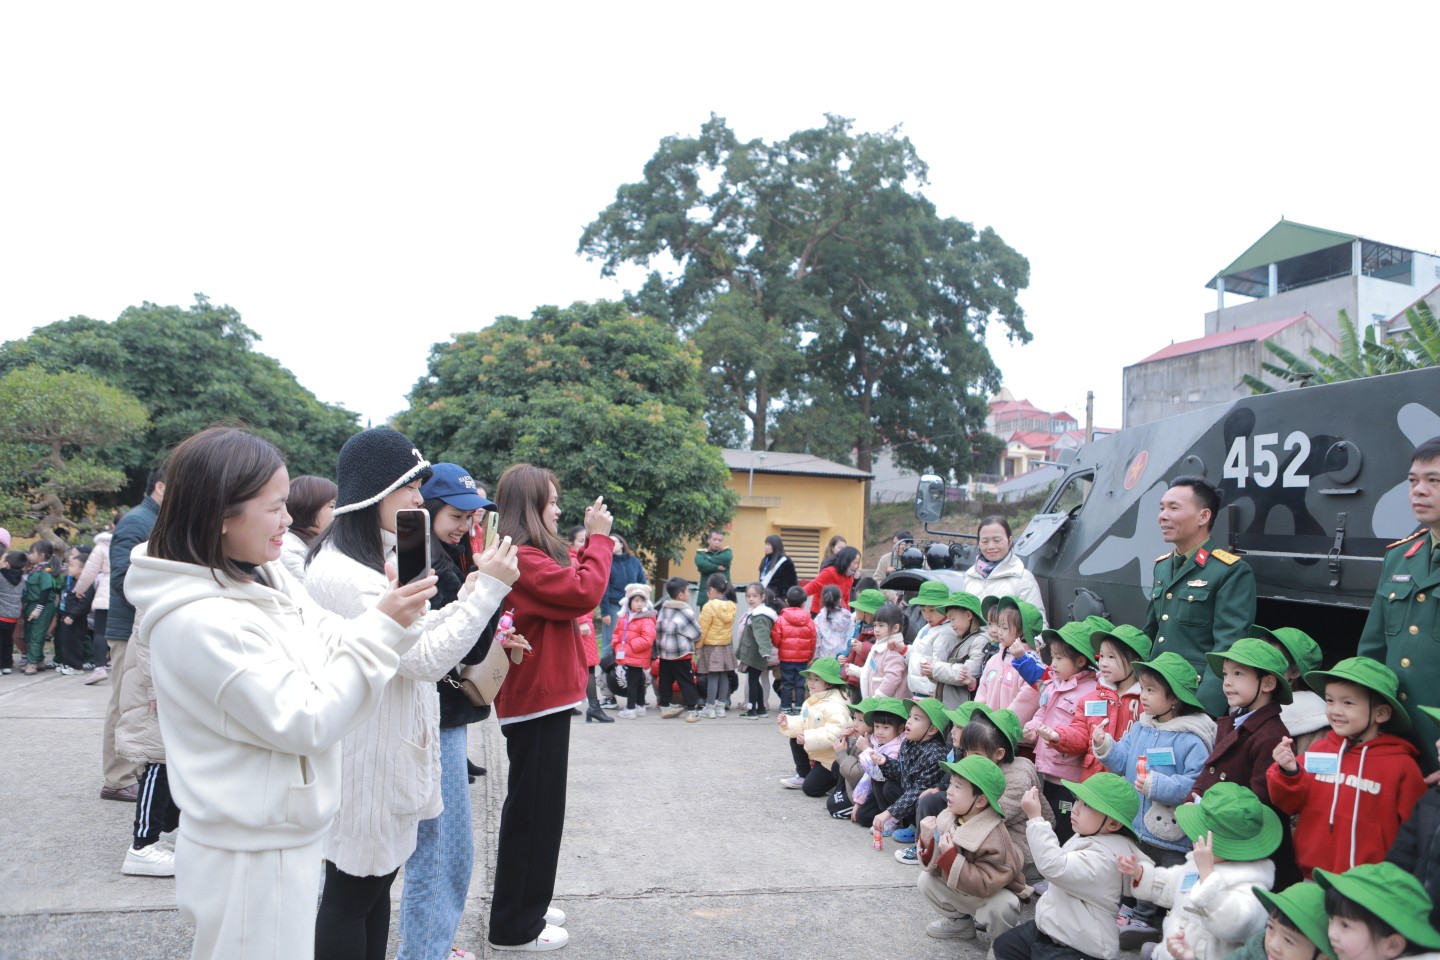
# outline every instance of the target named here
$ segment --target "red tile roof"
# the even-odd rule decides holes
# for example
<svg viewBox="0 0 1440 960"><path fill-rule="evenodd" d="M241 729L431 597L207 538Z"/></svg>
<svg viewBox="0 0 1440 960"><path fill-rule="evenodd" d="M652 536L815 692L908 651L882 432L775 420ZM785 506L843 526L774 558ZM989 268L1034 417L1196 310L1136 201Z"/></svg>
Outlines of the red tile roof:
<svg viewBox="0 0 1440 960"><path fill-rule="evenodd" d="M1196 339L1174 343L1142 359L1138 363L1147 363L1243 343L1267 340L1297 322L1310 316L1307 312L1299 315L1270 322L1221 332Z"/></svg>

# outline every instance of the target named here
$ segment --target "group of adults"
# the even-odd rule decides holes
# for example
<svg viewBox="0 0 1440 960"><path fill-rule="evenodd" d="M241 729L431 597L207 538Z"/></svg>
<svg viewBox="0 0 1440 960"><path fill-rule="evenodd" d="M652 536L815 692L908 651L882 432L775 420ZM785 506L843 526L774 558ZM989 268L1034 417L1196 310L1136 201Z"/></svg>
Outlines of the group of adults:
<svg viewBox="0 0 1440 960"><path fill-rule="evenodd" d="M559 482L549 470L528 464L512 465L500 476L492 502L462 465L428 462L409 439L390 429L368 429L350 438L339 454L335 479L290 478L278 449L242 428L213 427L180 443L149 485L145 501L121 521L111 541L112 605L107 631L117 691L141 649L176 820L173 859L177 904L195 926L194 957L383 958L388 944L391 885L404 865L399 958L421 960L471 956L453 945L471 879L473 848L465 726L490 712L460 693L459 665L479 662L494 642L511 649L511 667L492 705L508 750L507 792L501 815L487 940L494 950L550 951L567 943L564 913L551 906L565 818L570 718L586 692L585 651L573 623L600 603L614 558L610 513L600 499L585 510L586 547L573 553L559 533ZM396 581L396 513L423 506L431 518L432 570L406 584ZM135 800L135 777L149 772L113 757L113 733L105 732L106 796ZM498 530L486 546L478 520L488 510L498 516ZM507 610L514 628L498 629Z"/></svg>

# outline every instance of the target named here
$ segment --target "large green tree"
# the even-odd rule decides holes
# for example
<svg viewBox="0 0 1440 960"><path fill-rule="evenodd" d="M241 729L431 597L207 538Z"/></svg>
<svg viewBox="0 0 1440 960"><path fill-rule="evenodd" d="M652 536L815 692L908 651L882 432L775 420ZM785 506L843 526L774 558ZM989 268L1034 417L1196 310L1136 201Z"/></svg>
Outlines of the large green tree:
<svg viewBox="0 0 1440 960"><path fill-rule="evenodd" d="M397 423L431 459L458 462L478 476L493 479L511 463L527 461L553 469L562 482L562 525L580 522L586 505L603 495L616 518L616 528L645 557L663 562L676 557L683 543L731 517L736 504L721 451L706 442L697 350L660 321L633 314L623 303L601 302L537 309L529 319L502 317L480 332L467 333L432 348L426 376L419 381Z"/></svg>
<svg viewBox="0 0 1440 960"><path fill-rule="evenodd" d="M121 441L144 430L148 422L146 411L135 397L90 375L77 372L50 373L38 364L9 371L0 377L0 460L9 467L0 480L0 514L15 533L62 541L86 524L80 505L72 515L69 508L94 494L118 491L125 479L123 472L95 461L91 453L95 448Z"/></svg>
<svg viewBox="0 0 1440 960"><path fill-rule="evenodd" d="M235 308L215 305L199 294L189 308L146 303L126 309L113 323L80 316L40 327L27 337L0 345L0 374L35 364L51 372L76 371L87 373L136 397L151 414L150 428L93 450L96 462L123 471L130 482L126 493L133 496L168 447L218 421L241 421L285 451L292 474L332 475L338 450L357 427L354 413L320 401L277 361L254 348L260 336L246 326Z"/></svg>
<svg viewBox="0 0 1440 960"><path fill-rule="evenodd" d="M982 340L990 323L1000 323L1012 339L1030 339L1016 295L1028 282L1028 263L993 231L941 216L919 191L928 169L899 131L856 133L847 119L828 115L824 127L798 132L780 142L742 141L714 114L695 138L667 137L645 167L642 180L619 187L615 201L584 230L579 249L612 275L622 263L674 265L666 272L655 270L633 300L648 307L664 299L663 315L700 345L707 372L712 437L731 442L737 422L722 416L722 398L744 418L754 448L804 440L813 450L821 428L826 451L858 451L858 465L868 470L874 450L890 443L902 465L965 473L994 455L983 429L986 396L999 385L999 373Z"/></svg>

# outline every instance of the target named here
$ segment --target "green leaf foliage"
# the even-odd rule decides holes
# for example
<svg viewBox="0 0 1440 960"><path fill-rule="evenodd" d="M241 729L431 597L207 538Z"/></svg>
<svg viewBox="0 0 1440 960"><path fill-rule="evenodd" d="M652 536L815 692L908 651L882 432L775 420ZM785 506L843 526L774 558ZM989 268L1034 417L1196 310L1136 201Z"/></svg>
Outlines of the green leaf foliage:
<svg viewBox="0 0 1440 960"><path fill-rule="evenodd" d="M1281 365L1262 363L1262 370L1281 380L1299 386L1315 383L1328 383L1417 369L1436 365L1440 360L1440 326L1427 303L1422 300L1405 312L1410 328L1394 340L1378 341L1375 326L1367 326L1362 336L1345 310L1339 311L1340 351L1332 355L1312 346L1308 352L1313 363L1272 341L1264 341L1265 348L1281 361ZM1243 382L1256 394L1273 392L1274 388L1253 375L1244 375Z"/></svg>
<svg viewBox="0 0 1440 960"><path fill-rule="evenodd" d="M239 421L275 444L286 454L291 474L333 475L338 450L356 429L356 415L339 407L322 403L275 359L254 350L258 335L243 324L239 312L228 306L215 306L201 294L189 308L144 303L127 309L112 323L80 316L41 327L25 338L0 345L0 374L35 364L50 371L82 371L134 395L150 413L150 427L94 450L96 461L126 474L129 496L137 496L148 470L163 458L164 451L186 437L220 421Z"/></svg>
<svg viewBox="0 0 1440 960"><path fill-rule="evenodd" d="M433 346L426 375L411 392L411 406L396 421L431 461L453 461L491 482L513 462L531 462L553 470L561 480L562 528L581 521L586 506L602 495L616 518L616 528L638 552L650 558L675 558L684 542L729 519L737 503L720 450L706 441L698 352L661 322L634 314L617 302L538 308L528 320L502 316L485 329Z"/></svg>

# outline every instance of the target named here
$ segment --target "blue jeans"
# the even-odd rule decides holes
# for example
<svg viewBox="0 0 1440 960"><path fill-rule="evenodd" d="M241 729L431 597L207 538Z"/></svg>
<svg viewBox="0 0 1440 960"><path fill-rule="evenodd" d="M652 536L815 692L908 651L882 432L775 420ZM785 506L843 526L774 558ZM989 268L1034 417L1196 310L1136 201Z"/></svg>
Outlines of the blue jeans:
<svg viewBox="0 0 1440 960"><path fill-rule="evenodd" d="M464 909L472 872L474 845L467 763L467 726L440 728L442 814L419 824L417 846L405 865L400 917L398 960L447 960Z"/></svg>
<svg viewBox="0 0 1440 960"><path fill-rule="evenodd" d="M800 672L806 668L807 664L800 662L781 662L781 684L780 693L781 709L797 708L803 704L807 696L804 678Z"/></svg>
<svg viewBox="0 0 1440 960"><path fill-rule="evenodd" d="M603 661L613 656L612 637L615 626L615 622L621 614L617 611L616 613L610 615L610 622L606 623L602 623L600 656Z"/></svg>

